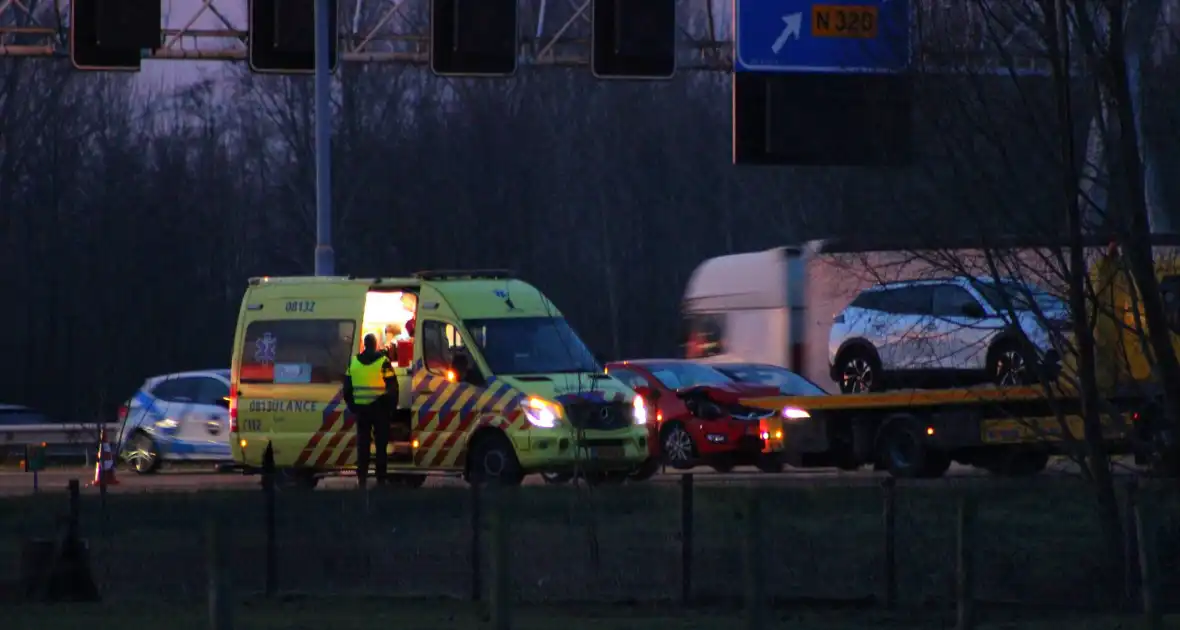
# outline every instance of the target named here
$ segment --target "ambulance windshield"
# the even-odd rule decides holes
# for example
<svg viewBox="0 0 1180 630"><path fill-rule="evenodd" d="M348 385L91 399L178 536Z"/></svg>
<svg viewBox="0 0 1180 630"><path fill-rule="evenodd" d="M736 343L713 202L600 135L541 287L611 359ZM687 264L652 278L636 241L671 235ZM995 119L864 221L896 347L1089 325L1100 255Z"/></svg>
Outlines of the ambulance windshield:
<svg viewBox="0 0 1180 630"><path fill-rule="evenodd" d="M601 368L592 353L562 317L527 317L467 320L466 326L493 374L504 375L599 372Z"/></svg>

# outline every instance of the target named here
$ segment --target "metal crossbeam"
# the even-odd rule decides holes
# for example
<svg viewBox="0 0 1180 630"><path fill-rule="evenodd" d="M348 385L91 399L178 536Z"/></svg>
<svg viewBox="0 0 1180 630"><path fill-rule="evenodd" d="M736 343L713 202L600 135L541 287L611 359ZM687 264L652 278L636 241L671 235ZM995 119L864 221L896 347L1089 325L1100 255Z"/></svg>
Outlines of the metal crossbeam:
<svg viewBox="0 0 1180 630"><path fill-rule="evenodd" d="M427 64L429 59L429 0L341 0L340 58L345 62ZM247 10L245 0L198 0L195 7L166 16L161 33L161 46L146 57L152 59L245 61L247 57ZM552 66L588 66L590 51L589 0L520 0L520 17L523 27L520 50L523 65ZM68 56L69 0L55 4L41 0L0 0L0 56L21 57ZM726 71L732 67L731 42L719 35L721 0L688 0L691 11L682 12L680 70Z"/></svg>
<svg viewBox="0 0 1180 630"><path fill-rule="evenodd" d="M1026 4L1013 0L1011 5L983 0L967 0L949 9L941 2L914 0L921 8L914 15L926 33L916 45L916 68L941 72L1017 72L1023 74L1047 74L1048 59L1035 34L1036 15L1002 13L997 7L1022 7ZM429 0L340 0L339 56L346 62L427 65L429 56ZM245 61L247 54L247 0L160 0L166 3L160 47L147 56L152 59ZM519 0L521 25L520 56L521 65L550 66L588 66L590 53L590 0ZM0 0L0 57L63 57L68 55L69 0ZM729 72L732 68L732 0L680 0L679 70ZM1166 0L1166 5L1180 5L1180 0Z"/></svg>

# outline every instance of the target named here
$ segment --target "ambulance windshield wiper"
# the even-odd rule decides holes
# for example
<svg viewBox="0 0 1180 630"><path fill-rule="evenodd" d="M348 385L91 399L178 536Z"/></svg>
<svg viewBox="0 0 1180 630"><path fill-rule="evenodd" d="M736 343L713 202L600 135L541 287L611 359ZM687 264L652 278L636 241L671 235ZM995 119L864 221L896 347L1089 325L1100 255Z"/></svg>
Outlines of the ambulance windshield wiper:
<svg viewBox="0 0 1180 630"><path fill-rule="evenodd" d="M557 370L552 373L559 374L581 374L596 380L609 378L609 376L599 371L576 368L571 369Z"/></svg>

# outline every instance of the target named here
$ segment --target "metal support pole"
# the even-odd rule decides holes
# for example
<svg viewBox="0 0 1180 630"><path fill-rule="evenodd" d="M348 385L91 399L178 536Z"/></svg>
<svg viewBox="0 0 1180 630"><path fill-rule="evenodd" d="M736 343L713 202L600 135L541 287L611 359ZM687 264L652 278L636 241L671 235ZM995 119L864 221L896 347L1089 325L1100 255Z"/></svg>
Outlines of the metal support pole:
<svg viewBox="0 0 1180 630"><path fill-rule="evenodd" d="M1161 174L1157 164L1159 143L1145 133L1144 116L1144 101L1145 83L1141 71L1142 60L1150 58L1151 40L1161 12L1161 0L1146 0L1135 3L1127 10L1136 14L1128 17L1125 54L1129 87L1135 121L1133 129L1138 136L1143 169L1145 199L1147 204L1149 223L1152 233L1165 233L1170 231L1166 209Z"/></svg>
<svg viewBox="0 0 1180 630"><path fill-rule="evenodd" d="M316 218L316 242L314 268L316 276L334 276L334 251L332 245L331 182L330 67L329 51L333 34L329 32L330 14L330 0L315 0L315 84L314 88L315 114Z"/></svg>

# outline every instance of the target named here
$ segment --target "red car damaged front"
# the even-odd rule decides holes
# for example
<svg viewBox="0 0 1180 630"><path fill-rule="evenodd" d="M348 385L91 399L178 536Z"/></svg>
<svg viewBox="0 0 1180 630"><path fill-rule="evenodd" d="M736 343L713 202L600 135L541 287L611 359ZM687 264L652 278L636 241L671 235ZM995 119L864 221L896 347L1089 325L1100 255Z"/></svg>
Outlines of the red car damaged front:
<svg viewBox="0 0 1180 630"><path fill-rule="evenodd" d="M738 465L752 465L769 472L781 470L782 464L779 454L782 449L782 417L777 412L740 405L741 398L778 395L778 388L735 383L700 385L677 389L672 396L657 396L655 402L661 419L658 442L662 457L671 466L682 469L705 464L723 473Z"/></svg>

